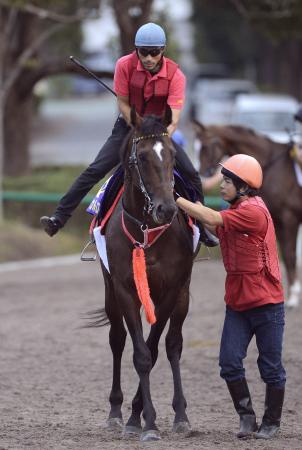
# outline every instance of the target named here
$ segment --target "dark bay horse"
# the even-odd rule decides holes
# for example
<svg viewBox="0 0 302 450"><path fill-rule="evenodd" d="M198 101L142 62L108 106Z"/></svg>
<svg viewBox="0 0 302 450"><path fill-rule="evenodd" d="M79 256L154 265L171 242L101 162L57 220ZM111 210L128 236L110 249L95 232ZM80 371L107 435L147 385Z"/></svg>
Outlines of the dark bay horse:
<svg viewBox="0 0 302 450"><path fill-rule="evenodd" d="M296 257L296 251L297 237L299 226L302 222L302 188L298 185L288 145L277 143L262 135L257 134L251 129L239 126L205 126L195 121L196 138L201 142L200 161L200 174L207 177L217 169L217 165L223 157L241 153L253 156L259 161L263 169L264 177L263 185L260 194L268 206L274 222L277 236L285 265L288 282L288 306L297 306L301 292L301 284L297 276Z"/></svg>
<svg viewBox="0 0 302 450"><path fill-rule="evenodd" d="M170 321L166 339L166 350L173 374L174 388L173 406L175 413L173 430L177 432L189 431L190 426L186 411L186 401L183 393L179 362L182 351L182 327L188 311L189 301L189 287L193 262L193 252L192 233L182 214L178 210L174 201L173 188L174 181L173 172L175 152L172 142L167 133L167 127L171 120L171 111L168 111L163 119L152 116L141 119L132 111L132 127L121 152L121 158L124 171L124 192L106 227L105 235L107 244L107 252L110 274L102 264L105 283L105 311L110 323L109 341L113 355L113 377L112 388L109 399L111 406L108 421L110 427L122 427L122 408L123 396L120 383L121 361L127 333L124 323L125 322L133 343L133 363L139 377L139 386L132 403L132 412L123 433L140 433L142 441L155 440L160 438L156 422L156 414L150 395L149 374L157 359L159 341L168 319ZM149 320L152 324L148 338L144 340L142 322L140 312L142 305L140 298L145 295L148 301L143 305ZM142 430L141 413L145 422ZM142 282L137 281L141 276Z"/></svg>

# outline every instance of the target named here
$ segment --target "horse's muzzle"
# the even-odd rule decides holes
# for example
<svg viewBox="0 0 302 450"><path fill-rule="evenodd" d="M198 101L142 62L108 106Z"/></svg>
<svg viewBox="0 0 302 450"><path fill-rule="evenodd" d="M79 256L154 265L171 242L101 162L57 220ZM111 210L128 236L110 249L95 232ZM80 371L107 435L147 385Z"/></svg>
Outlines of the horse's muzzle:
<svg viewBox="0 0 302 450"><path fill-rule="evenodd" d="M160 225L168 223L170 223L173 219L177 212L177 208L175 203L170 202L168 203L161 203L155 204L152 213L152 215L154 222Z"/></svg>

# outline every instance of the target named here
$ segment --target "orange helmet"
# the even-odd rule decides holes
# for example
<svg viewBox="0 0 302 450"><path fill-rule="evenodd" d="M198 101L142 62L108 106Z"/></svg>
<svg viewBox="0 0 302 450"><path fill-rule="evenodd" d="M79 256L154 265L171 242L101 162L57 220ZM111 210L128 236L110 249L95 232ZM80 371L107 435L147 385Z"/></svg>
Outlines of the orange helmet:
<svg viewBox="0 0 302 450"><path fill-rule="evenodd" d="M224 162L219 164L224 168L232 173L238 177L246 183L252 188L258 189L262 186L263 174L262 169L258 161L253 157L248 155L242 154L236 154L228 159Z"/></svg>

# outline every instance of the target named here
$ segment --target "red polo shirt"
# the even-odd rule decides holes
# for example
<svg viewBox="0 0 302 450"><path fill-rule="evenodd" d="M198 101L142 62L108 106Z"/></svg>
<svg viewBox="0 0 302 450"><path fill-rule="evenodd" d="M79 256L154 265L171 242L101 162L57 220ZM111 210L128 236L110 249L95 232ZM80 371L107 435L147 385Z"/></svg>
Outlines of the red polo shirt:
<svg viewBox="0 0 302 450"><path fill-rule="evenodd" d="M284 295L281 283L273 283L263 269L260 273L227 274L225 284L225 301L228 306L237 311L242 311L261 306L270 303L280 303L284 301ZM231 208L220 212L223 220L224 231L234 230L241 232L247 236L250 242L257 242L257 238L264 239L267 231L267 221L263 209L248 205L236 210L236 204L229 207ZM217 233L218 237L223 232L222 227L217 227Z"/></svg>
<svg viewBox="0 0 302 450"><path fill-rule="evenodd" d="M115 69L114 78L114 90L116 94L125 97L129 96L130 70L131 65L130 60L133 54L129 54L118 59ZM186 80L184 75L178 67L169 85L169 92L167 102L172 109L177 109L182 110L185 98L185 90ZM163 56L163 63L161 69L157 74L153 75L143 67L140 61L138 61L137 68L138 71L144 71L147 76L147 81L144 87L144 96L147 101L152 96L153 92L151 81L161 78L166 78L167 76L166 60Z"/></svg>

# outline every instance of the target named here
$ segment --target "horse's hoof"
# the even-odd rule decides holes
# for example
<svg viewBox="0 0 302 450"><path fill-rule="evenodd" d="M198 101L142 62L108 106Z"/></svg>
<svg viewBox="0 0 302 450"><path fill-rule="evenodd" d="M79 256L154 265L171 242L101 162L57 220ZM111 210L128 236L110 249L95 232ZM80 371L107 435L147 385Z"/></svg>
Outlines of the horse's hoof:
<svg viewBox="0 0 302 450"><path fill-rule="evenodd" d="M160 434L158 430L149 430L142 432L140 439L142 441L140 442L156 441L161 439Z"/></svg>
<svg viewBox="0 0 302 450"><path fill-rule="evenodd" d="M123 434L124 436L139 435L142 433L142 428L137 426L127 425L124 427Z"/></svg>
<svg viewBox="0 0 302 450"><path fill-rule="evenodd" d="M123 429L123 421L121 418L115 417L117 418L109 418L106 423L109 430L115 431L119 431Z"/></svg>
<svg viewBox="0 0 302 450"><path fill-rule="evenodd" d="M172 431L176 433L187 433L191 431L191 426L189 422L185 421L180 421L182 422L177 422L173 424L173 426Z"/></svg>

